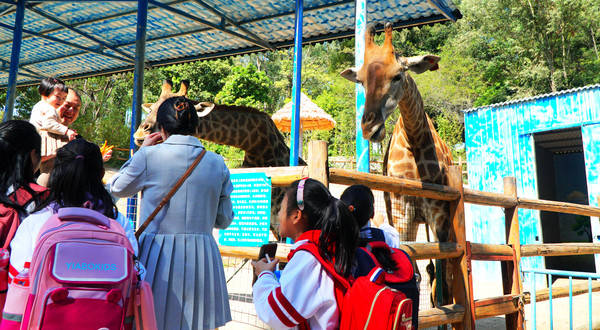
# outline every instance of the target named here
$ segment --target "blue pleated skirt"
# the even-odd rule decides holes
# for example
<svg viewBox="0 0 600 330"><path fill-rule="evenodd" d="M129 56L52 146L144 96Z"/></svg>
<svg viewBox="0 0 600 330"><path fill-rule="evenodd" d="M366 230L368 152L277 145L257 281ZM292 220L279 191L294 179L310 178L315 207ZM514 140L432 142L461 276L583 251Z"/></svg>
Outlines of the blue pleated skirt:
<svg viewBox="0 0 600 330"><path fill-rule="evenodd" d="M154 302L158 328L167 330L176 329L213 329L224 325L231 320L231 316L225 277L221 256L216 243L212 235L200 233L190 234L164 234L144 233L140 238L140 260L146 269L145 280L151 284L154 297Z"/></svg>

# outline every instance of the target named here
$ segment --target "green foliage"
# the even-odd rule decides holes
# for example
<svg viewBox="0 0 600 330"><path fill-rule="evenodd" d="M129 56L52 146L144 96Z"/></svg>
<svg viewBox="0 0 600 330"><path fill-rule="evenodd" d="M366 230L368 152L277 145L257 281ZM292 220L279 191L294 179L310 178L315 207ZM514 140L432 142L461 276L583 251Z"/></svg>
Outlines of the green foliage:
<svg viewBox="0 0 600 330"><path fill-rule="evenodd" d="M257 70L256 66L252 64L245 66L234 66L222 89L216 96L215 101L218 103L246 106L262 109L266 103L271 102L269 93L273 84L270 78L263 72Z"/></svg>

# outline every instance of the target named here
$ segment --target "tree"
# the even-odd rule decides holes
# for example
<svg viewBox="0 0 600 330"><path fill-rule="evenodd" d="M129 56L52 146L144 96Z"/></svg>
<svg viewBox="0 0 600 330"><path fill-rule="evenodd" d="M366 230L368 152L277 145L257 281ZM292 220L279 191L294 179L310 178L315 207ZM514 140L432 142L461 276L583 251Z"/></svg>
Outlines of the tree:
<svg viewBox="0 0 600 330"><path fill-rule="evenodd" d="M231 71L231 75L226 78L225 84L220 92L216 95L215 100L218 103L247 106L261 109L265 108L265 105L271 101L269 94L271 88L273 84L271 80L264 72L258 71L254 64L250 64L246 66L234 66Z"/></svg>

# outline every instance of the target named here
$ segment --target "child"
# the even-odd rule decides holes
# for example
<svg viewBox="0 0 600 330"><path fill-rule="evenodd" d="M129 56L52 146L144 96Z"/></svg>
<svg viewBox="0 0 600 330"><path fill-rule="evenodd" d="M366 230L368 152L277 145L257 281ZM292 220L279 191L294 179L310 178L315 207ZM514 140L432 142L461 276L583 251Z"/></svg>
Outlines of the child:
<svg viewBox="0 0 600 330"><path fill-rule="evenodd" d="M49 184L50 194L48 199L36 208L36 212L27 217L19 227L11 244L12 253L10 258L11 274L14 276L25 269L25 264L30 262L41 227L49 217L63 207L87 207L100 212L110 218L116 219L124 228L137 256L138 246L131 226L128 220L118 212L109 194L101 183L104 172L101 153L98 146L81 138L72 141L57 151L56 162L54 169L51 174Z"/></svg>
<svg viewBox="0 0 600 330"><path fill-rule="evenodd" d="M6 207L15 209L18 213L20 218L23 219L39 205L41 201L47 194L45 188L35 184L34 175L39 167L41 142L39 134L36 132L35 127L26 121L16 120L11 120L0 124L0 159L0 202ZM9 227L4 227L5 223L0 223L0 247L5 241ZM24 202L23 198L27 200L27 204L21 204Z"/></svg>
<svg viewBox="0 0 600 330"><path fill-rule="evenodd" d="M258 278L253 288L253 296L257 315L272 328L279 329L308 325L311 329L333 329L339 327L339 310L336 298L339 289L322 265L310 252L300 250L293 254L281 275L281 283L277 281L273 272L278 260L268 261L264 259L252 263ZM345 203L333 197L323 183L310 179L303 179L293 183L284 196L278 216L280 223L279 231L282 237L288 237L296 240L291 251L311 242L318 246L322 258L328 261L337 273L345 277L350 276L355 251L357 247L358 229Z"/></svg>
<svg viewBox="0 0 600 330"><path fill-rule="evenodd" d="M52 169L57 150L67 142L74 139L77 133L62 123L57 110L64 102L67 96L68 89L62 81L55 78L51 77L42 79L38 89L41 99L33 108L31 114L30 121L38 130L42 138L41 150L42 162L40 168L41 173L37 183L43 186L47 186L49 174Z"/></svg>
<svg viewBox="0 0 600 330"><path fill-rule="evenodd" d="M340 199L349 205L349 209L354 216L360 228L359 235L361 239L369 241L374 240L383 240L390 247L395 248L399 248L399 235L396 229L384 221L380 221L377 228L372 227L370 220L374 218L374 197L371 189L363 185L354 185L347 188L342 194Z"/></svg>

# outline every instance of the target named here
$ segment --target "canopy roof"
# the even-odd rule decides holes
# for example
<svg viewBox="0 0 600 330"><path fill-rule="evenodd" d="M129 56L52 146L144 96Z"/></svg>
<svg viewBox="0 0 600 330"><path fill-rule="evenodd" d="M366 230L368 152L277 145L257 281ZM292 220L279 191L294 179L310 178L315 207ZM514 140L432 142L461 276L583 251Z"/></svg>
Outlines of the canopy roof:
<svg viewBox="0 0 600 330"><path fill-rule="evenodd" d="M121 0L103 1L78 0L31 1L27 0L26 5L18 81L18 85L35 84L43 76L55 76L68 79L132 70L134 66L137 11L137 2ZM295 0L149 0L146 51L146 63L147 67L204 59L215 58L292 46L294 38ZM377 22L380 29L388 20L398 27L406 27L452 20L460 18L461 14L450 0L368 0L367 6L369 22ZM304 43L316 42L352 36L354 32L355 0L304 0ZM10 0L0 0L0 87L6 87L15 21L15 6Z"/></svg>
<svg viewBox="0 0 600 330"><path fill-rule="evenodd" d="M300 118L301 128L303 131L310 130L328 130L334 128L336 124L335 120L327 113L313 102L303 93L301 93L301 107ZM293 102L290 101L274 114L272 115L272 119L280 131L290 132L291 128L292 108Z"/></svg>

